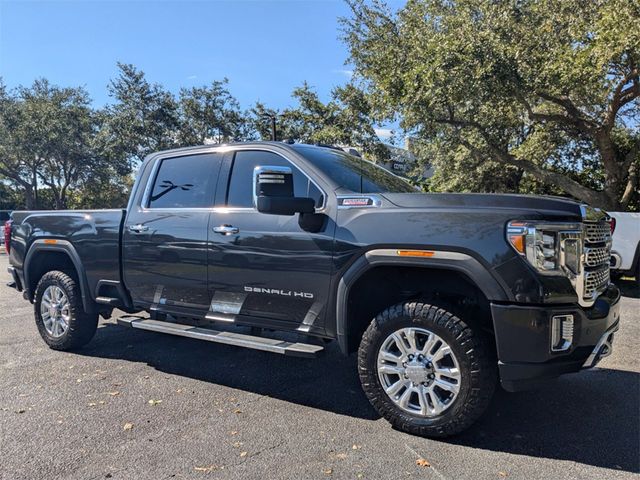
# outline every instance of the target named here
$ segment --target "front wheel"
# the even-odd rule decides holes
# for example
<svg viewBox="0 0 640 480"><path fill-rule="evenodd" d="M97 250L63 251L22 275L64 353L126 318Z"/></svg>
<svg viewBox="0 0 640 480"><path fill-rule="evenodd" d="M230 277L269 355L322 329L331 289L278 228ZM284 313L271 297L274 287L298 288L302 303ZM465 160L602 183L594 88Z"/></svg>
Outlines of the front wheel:
<svg viewBox="0 0 640 480"><path fill-rule="evenodd" d="M84 312L80 291L74 279L62 271L51 271L42 276L36 288L35 301L35 318L40 335L50 348L57 350L70 350L81 347L90 341L95 333L98 321L98 314Z"/></svg>
<svg viewBox="0 0 640 480"><path fill-rule="evenodd" d="M359 374L364 391L375 409L396 428L409 433L430 437L444 437L456 434L468 428L486 410L495 389L496 379L496 364L492 362L480 333L474 331L460 318L444 309L426 303L408 302L393 306L385 310L374 319L363 335L358 354Z"/></svg>

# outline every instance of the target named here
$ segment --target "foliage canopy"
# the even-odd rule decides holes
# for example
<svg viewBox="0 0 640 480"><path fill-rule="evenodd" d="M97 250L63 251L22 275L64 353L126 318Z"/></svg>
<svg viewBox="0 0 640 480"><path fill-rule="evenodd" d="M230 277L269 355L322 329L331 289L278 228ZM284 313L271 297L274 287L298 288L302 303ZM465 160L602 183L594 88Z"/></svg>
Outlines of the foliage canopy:
<svg viewBox="0 0 640 480"><path fill-rule="evenodd" d="M640 4L623 0L526 0L502 2L483 0L411 0L396 12L380 1L350 1L353 15L343 21L343 30L356 71L372 100L379 119L399 118L404 129L416 137L419 152L433 160L441 172L434 180L459 186L465 181L456 172L494 169L507 186L522 173L549 189L557 189L596 206L615 209L638 205L638 174L640 158L640 121L638 63L640 59ZM481 189L492 189L496 183L474 184Z"/></svg>

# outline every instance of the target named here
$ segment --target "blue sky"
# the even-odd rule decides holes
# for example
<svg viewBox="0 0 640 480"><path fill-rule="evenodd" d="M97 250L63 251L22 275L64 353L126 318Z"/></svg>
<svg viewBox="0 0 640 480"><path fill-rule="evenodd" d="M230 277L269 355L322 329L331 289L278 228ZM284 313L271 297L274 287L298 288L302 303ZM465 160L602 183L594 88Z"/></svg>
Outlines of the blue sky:
<svg viewBox="0 0 640 480"><path fill-rule="evenodd" d="M203 85L215 79L229 78L231 91L246 109L258 99L271 107L282 108L292 104L289 93L306 79L326 101L332 87L348 82L350 70L344 63L348 56L347 49L340 39L338 17L348 15L350 8L342 1L138 1L51 1L45 2L0 0L0 74L9 87L31 83L36 77L45 77L54 83L67 86L85 85L97 107L109 102L106 85L116 73L116 61L132 63L145 72L150 81L161 83L174 92L181 86Z"/></svg>

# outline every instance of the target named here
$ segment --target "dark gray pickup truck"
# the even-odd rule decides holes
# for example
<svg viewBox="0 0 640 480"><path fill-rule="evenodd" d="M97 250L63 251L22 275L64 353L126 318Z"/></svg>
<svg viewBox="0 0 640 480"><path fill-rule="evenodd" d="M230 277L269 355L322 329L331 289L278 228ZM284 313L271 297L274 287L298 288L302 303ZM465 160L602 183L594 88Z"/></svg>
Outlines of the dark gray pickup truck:
<svg viewBox="0 0 640 480"><path fill-rule="evenodd" d="M545 379L591 367L611 352L613 335L619 326L619 289L610 282L609 264L611 232L606 213L562 198L474 194L421 194L402 179L369 162L328 147L258 142L182 149L153 154L142 164L126 210L14 212L7 231L13 286L35 305L36 323L45 342L53 349L65 350L84 346L94 336L99 315L108 318L116 308L127 313L117 321L130 327L295 356L317 356L326 341L335 340L344 354L358 352L358 371L364 391L377 411L400 430L427 436L447 436L462 431L481 415L490 401L497 381L510 391L531 387Z"/></svg>

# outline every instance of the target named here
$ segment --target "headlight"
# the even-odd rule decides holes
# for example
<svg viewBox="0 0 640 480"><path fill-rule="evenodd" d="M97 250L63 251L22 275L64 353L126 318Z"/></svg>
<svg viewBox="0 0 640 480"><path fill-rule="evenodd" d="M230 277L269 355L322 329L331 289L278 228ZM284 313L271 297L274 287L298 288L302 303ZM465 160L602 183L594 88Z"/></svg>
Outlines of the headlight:
<svg viewBox="0 0 640 480"><path fill-rule="evenodd" d="M582 249L582 225L578 223L548 223L517 221L513 221L508 224L507 231L507 239L514 249L528 261L534 268L543 273L569 273L577 276L580 272Z"/></svg>

